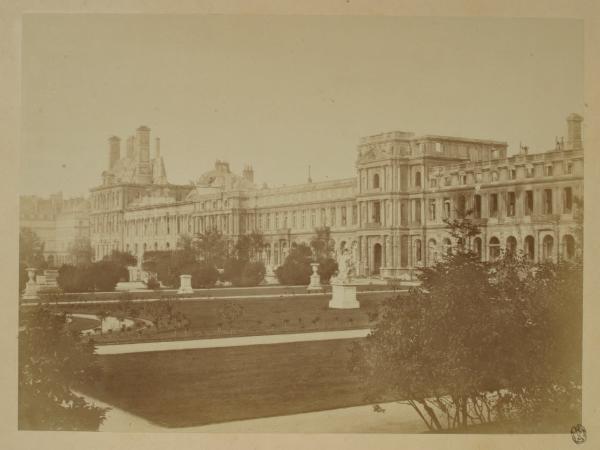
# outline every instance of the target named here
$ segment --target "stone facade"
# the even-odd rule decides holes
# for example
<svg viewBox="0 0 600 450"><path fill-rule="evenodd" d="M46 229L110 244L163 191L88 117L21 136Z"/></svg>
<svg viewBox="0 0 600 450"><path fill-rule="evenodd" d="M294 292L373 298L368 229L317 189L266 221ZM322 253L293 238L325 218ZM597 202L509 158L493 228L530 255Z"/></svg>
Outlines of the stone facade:
<svg viewBox="0 0 600 450"><path fill-rule="evenodd" d="M282 263L291 246L312 239L316 227L328 226L337 251L348 249L358 263L358 275L410 279L417 268L430 264L452 244L442 219L456 217L459 210L472 210L482 232L472 243L485 260L495 258L503 247L522 251L534 260L572 258L576 251L575 221L576 199L583 196L583 154L580 116L573 114L567 118L568 140L557 140L556 147L546 152L530 154L524 146L515 156L507 156L506 142L430 135L420 136L405 132L391 132L363 138L358 145L355 178L272 188L255 184L252 167L245 167L241 175L232 173L227 162L217 161L214 168L189 185L174 185L167 182L164 165L157 146L154 159L149 158L149 128L140 127L136 138L130 138L127 156L120 158L119 138L109 139L109 169L104 172L102 185L91 189L91 239L97 260L117 248L141 256L145 250L175 249L179 235L200 233L215 227L233 241L243 234L256 230L264 234L267 245L262 256L267 266L274 267Z"/></svg>
<svg viewBox="0 0 600 450"><path fill-rule="evenodd" d="M36 196L20 196L20 226L32 229L44 243L44 257L51 266L59 266L63 264L71 264L75 263L70 251L72 245L77 238L90 238L89 221L90 208L87 199L80 197L64 199L62 193L52 194L49 198L43 198Z"/></svg>

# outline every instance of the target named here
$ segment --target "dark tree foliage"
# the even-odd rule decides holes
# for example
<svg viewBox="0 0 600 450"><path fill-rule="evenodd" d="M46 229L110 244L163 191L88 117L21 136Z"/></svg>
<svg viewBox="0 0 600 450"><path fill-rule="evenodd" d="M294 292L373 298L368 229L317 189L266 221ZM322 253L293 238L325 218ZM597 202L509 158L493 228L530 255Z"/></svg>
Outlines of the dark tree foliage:
<svg viewBox="0 0 600 450"><path fill-rule="evenodd" d="M36 233L29 228L25 227L20 228L19 243L19 261L28 267L32 267L38 269L43 269L47 267L47 264L43 256L44 248L44 244Z"/></svg>
<svg viewBox="0 0 600 450"><path fill-rule="evenodd" d="M122 264L108 260L104 260L90 264L84 264L75 266L71 265L63 265L59 270L57 281L62 291L69 293L72 292L91 292L95 291L106 292L114 291L117 282L126 280L128 276L128 271Z"/></svg>
<svg viewBox="0 0 600 450"><path fill-rule="evenodd" d="M221 232L217 230L206 230L208 231L196 235L191 242L194 251L198 258L206 263L216 267L222 267L229 254L228 244Z"/></svg>
<svg viewBox="0 0 600 450"><path fill-rule="evenodd" d="M311 248L304 244L300 244L299 246L293 247L282 265L278 267L275 271L276 276L280 284L287 285L301 285L309 283L312 270L310 264L312 260L312 253Z"/></svg>
<svg viewBox="0 0 600 450"><path fill-rule="evenodd" d="M236 259L248 261L257 259L258 255L262 252L265 246L264 238L263 234L257 231L253 231L252 233L240 236L236 243L234 248L235 252L235 257Z"/></svg>
<svg viewBox="0 0 600 450"><path fill-rule="evenodd" d="M219 277L219 273L214 266L206 262L195 262L181 268L181 274L187 274L191 275L191 284L193 289L204 288L208 288L214 286ZM179 287L180 282L179 277L176 286Z"/></svg>
<svg viewBox="0 0 600 450"><path fill-rule="evenodd" d="M582 271L579 265L532 265L519 255L505 254L497 263L484 263L469 248L468 241L478 232L469 221L449 222L456 244L452 252L432 267L423 269L420 275L421 285L411 290L409 295L388 300L380 311L376 325L364 344L354 350L353 367L364 377L372 402L390 398L405 401L414 407L430 429L439 430L489 422L502 419L519 418L530 424L552 423L557 420L576 421L580 416L582 292Z"/></svg>
<svg viewBox="0 0 600 450"><path fill-rule="evenodd" d="M119 265L124 267L131 266L135 266L137 263L137 259L135 256L128 252L113 250L111 254L104 257L104 259L115 263Z"/></svg>
<svg viewBox="0 0 600 450"><path fill-rule="evenodd" d="M179 286L180 281L179 276L182 274L187 274L186 268L196 263L196 258L193 251L186 249L178 249L169 251L152 251L144 253L144 261L141 267L145 270L156 274L158 279L168 286L175 287Z"/></svg>
<svg viewBox="0 0 600 450"><path fill-rule="evenodd" d="M76 265L86 265L91 263L93 259L94 254L89 237L79 236L70 244L69 249L69 253L73 258Z"/></svg>
<svg viewBox="0 0 600 450"><path fill-rule="evenodd" d="M329 283L331 278L336 272L338 269L338 265L335 259L330 257L324 258L318 260L319 265L318 270L318 275L319 273L321 283Z"/></svg>
<svg viewBox="0 0 600 450"><path fill-rule="evenodd" d="M23 315L19 337L19 380L18 387L19 401L18 420L20 430L97 430L105 416L105 410L86 403L84 399L73 393L72 389L76 389L78 385L96 382L101 374L100 369L95 360L93 343L83 342L76 332L68 331L66 324L66 316L53 313L42 305Z"/></svg>

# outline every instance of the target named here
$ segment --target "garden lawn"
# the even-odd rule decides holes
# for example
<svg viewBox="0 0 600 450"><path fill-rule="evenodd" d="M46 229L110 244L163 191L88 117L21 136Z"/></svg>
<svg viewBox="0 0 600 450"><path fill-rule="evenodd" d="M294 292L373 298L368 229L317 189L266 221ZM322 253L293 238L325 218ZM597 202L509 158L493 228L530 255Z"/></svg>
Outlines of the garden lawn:
<svg viewBox="0 0 600 450"><path fill-rule="evenodd" d="M253 418L300 413L365 404L361 383L350 371L348 365L351 348L356 339L208 349L170 351L104 356L98 356L105 372L101 382L93 386L81 386L82 392L160 425L168 427L182 427Z"/></svg>
<svg viewBox="0 0 600 450"><path fill-rule="evenodd" d="M124 342L217 337L322 331L345 329L357 329L370 327L378 305L385 299L395 295L390 293L371 292L359 295L360 309L328 309L330 296L302 296L275 298L251 298L227 300L174 301L175 312L183 314L189 321L189 330L165 327L151 330L118 332L95 337L97 342ZM56 308L62 311L94 314L102 310L112 314L151 319L144 315L144 303L121 302L112 304L93 304L59 305ZM231 321L226 318L226 308L232 304L239 305L241 313Z"/></svg>

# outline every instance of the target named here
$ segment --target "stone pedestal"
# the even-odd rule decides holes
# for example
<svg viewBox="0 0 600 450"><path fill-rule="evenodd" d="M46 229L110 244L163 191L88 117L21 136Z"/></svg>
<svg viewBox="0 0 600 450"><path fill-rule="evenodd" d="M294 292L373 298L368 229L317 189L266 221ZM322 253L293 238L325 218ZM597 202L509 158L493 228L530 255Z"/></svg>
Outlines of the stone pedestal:
<svg viewBox="0 0 600 450"><path fill-rule="evenodd" d="M332 283L332 298L329 303L329 308L340 309L353 309L360 308L360 304L357 300L357 290L356 286L347 284L336 283Z"/></svg>
<svg viewBox="0 0 600 450"><path fill-rule="evenodd" d="M317 273L319 265L318 263L311 263L312 271L313 271L310 277L310 283L308 287L307 288L308 291L318 292L323 290L323 288L320 282L320 277L318 273Z"/></svg>
<svg viewBox="0 0 600 450"><path fill-rule="evenodd" d="M176 292L179 294L189 294L193 293L193 290L191 284L191 280L192 276L190 275L180 275L180 287L178 291Z"/></svg>
<svg viewBox="0 0 600 450"><path fill-rule="evenodd" d="M25 300L35 300L39 299L38 292L39 288L35 280L35 274L36 268L27 268L26 270L28 274L28 279L22 298Z"/></svg>

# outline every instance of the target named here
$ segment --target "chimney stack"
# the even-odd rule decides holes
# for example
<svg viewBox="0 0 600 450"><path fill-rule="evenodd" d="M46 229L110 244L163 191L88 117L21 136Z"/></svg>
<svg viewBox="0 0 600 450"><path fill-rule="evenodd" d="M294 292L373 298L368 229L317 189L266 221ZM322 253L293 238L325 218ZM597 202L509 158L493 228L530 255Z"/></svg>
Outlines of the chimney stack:
<svg viewBox="0 0 600 450"><path fill-rule="evenodd" d="M127 158L132 159L136 158L135 157L135 140L134 136L130 136L127 138L126 145L126 154Z"/></svg>
<svg viewBox="0 0 600 450"><path fill-rule="evenodd" d="M567 149L582 149L582 125L583 117L575 113L571 113L567 118L568 137L567 138Z"/></svg>
<svg viewBox="0 0 600 450"><path fill-rule="evenodd" d="M243 178L252 183L254 182L254 174L252 166L248 165L246 165L243 170L242 177L243 175Z"/></svg>
<svg viewBox="0 0 600 450"><path fill-rule="evenodd" d="M155 158L158 159L160 158L160 139L158 136L155 140Z"/></svg>
<svg viewBox="0 0 600 450"><path fill-rule="evenodd" d="M120 158L120 138L116 136L109 137L109 165L108 170L112 169L116 163Z"/></svg>
<svg viewBox="0 0 600 450"><path fill-rule="evenodd" d="M150 129L145 126L140 126L136 131L137 159L137 182L140 184L148 184L152 183L152 176L150 164Z"/></svg>

